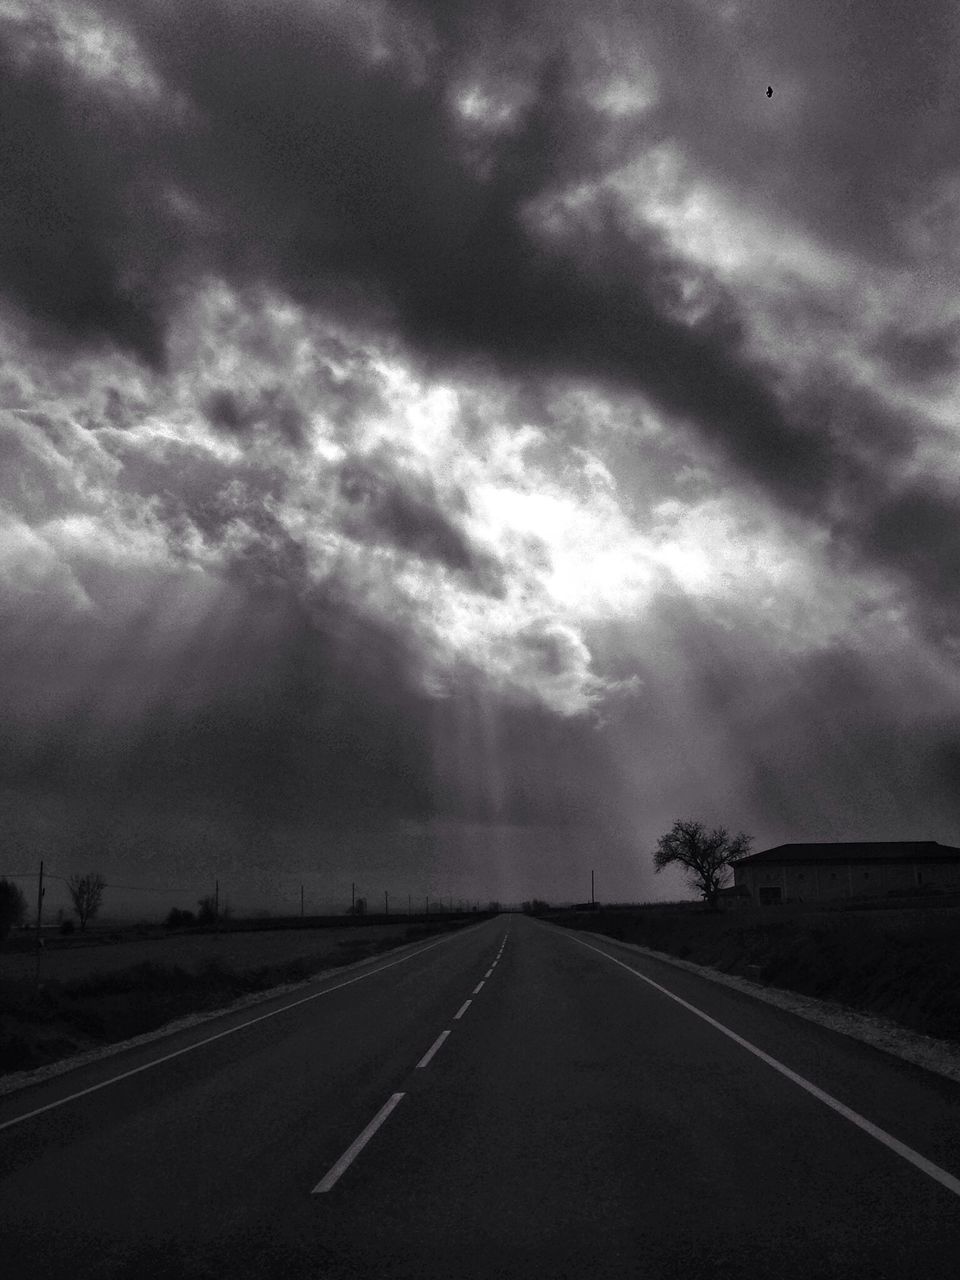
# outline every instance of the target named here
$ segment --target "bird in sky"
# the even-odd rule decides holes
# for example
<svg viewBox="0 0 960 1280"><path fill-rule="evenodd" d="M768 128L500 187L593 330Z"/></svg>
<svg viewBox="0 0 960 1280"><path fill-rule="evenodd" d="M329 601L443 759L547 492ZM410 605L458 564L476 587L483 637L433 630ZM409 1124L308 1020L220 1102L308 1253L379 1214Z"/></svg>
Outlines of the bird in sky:
<svg viewBox="0 0 960 1280"><path fill-rule="evenodd" d="M771 86L767 86L766 94L768 97L772 97L773 91Z"/></svg>

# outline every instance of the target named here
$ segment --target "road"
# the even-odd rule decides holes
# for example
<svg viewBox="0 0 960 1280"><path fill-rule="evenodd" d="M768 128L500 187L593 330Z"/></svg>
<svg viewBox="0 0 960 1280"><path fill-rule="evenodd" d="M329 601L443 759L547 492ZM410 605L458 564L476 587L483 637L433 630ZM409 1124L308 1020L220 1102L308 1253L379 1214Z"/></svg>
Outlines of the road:
<svg viewBox="0 0 960 1280"><path fill-rule="evenodd" d="M510 1278L515 1277L772 1278L956 1276L960 1251L960 1086L740 993L603 940L510 914L372 963L0 1099L0 1248L5 1274L17 1277L271 1277Z"/></svg>

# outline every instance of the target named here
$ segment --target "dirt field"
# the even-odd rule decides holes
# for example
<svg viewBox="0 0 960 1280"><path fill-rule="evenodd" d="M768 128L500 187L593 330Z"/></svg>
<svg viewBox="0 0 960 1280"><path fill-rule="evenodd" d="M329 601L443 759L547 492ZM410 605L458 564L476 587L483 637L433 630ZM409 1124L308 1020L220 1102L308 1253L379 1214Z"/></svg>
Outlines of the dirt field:
<svg viewBox="0 0 960 1280"><path fill-rule="evenodd" d="M128 939L120 942L58 950L45 949L41 956L41 980L69 981L93 974L110 972L146 962L182 967L193 972L214 959L237 970L255 969L303 957L321 957L348 963L371 942L404 941L408 926L404 921L395 926L355 926L339 928L269 930L215 934L177 934L162 938ZM17 981L32 979L35 972L35 955L28 953L0 953L0 980Z"/></svg>

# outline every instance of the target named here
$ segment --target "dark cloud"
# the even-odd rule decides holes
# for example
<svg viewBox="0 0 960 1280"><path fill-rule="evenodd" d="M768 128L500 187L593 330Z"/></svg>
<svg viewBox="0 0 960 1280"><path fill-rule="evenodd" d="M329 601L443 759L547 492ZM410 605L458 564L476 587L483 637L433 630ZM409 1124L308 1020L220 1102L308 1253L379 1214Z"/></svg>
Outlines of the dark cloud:
<svg viewBox="0 0 960 1280"><path fill-rule="evenodd" d="M306 416L290 395L277 385L261 388L258 396L244 403L236 393L225 388L218 388L210 394L204 407L205 416L214 427L228 434L242 437L258 429L266 429L296 449L304 445L307 429Z"/></svg>
<svg viewBox="0 0 960 1280"><path fill-rule="evenodd" d="M52 31L41 19L21 23L7 18L0 27L0 168L4 175L4 196L0 206L0 288L46 328L46 337L66 343L115 343L157 368L164 365L164 286L167 265L180 237L173 219L164 216L162 202L163 165L158 159L145 119L131 102L99 90L69 71L59 57Z"/></svg>
<svg viewBox="0 0 960 1280"><path fill-rule="evenodd" d="M141 498L168 533L172 546L185 547L196 533L211 547L220 546L230 525L242 525L256 532L279 531L278 518L269 511L268 500L278 501L286 490L290 479L281 468L261 459L239 463L225 460L200 443L189 443L175 438L133 439L127 434L99 435L106 451L121 464L118 489L126 498Z"/></svg>
<svg viewBox="0 0 960 1280"><path fill-rule="evenodd" d="M798 7L782 2L725 15L720 7L654 0L636 7L621 22L621 37L628 47L644 47L657 69L660 97L646 123L657 136L676 139L699 173L707 173L751 209L803 226L825 240L877 261L909 263L909 248L903 222L943 174L953 172L960 154L960 145L949 121L958 104L954 60L958 32L954 7L943 0L925 0L908 11L895 0L859 0L839 6L822 1ZM766 101L757 66L769 67L781 78L772 101Z"/></svg>
<svg viewBox="0 0 960 1280"><path fill-rule="evenodd" d="M960 326L953 324L917 330L906 330L893 326L884 330L873 347L873 351L883 359L896 377L909 384L922 387L942 380L955 373L960 365Z"/></svg>
<svg viewBox="0 0 960 1280"><path fill-rule="evenodd" d="M444 360L490 359L509 372L569 373L644 391L673 414L694 418L745 472L803 503L815 501L829 481L830 456L819 440L788 422L767 385L740 353L741 328L730 300L718 295L698 324L674 314L689 267L673 259L653 233L629 232L610 203L551 243L530 221L529 201L601 171L607 127L578 97L569 61L551 52L530 86L534 98L509 129L489 139L483 177L473 172L452 107L445 65L416 84L399 62L372 63L305 3L197 6L143 4L125 15L166 85L193 105L177 128L164 119L160 141L143 154L128 141L129 123L120 113L116 146L80 131L70 138L77 191L49 179L71 211L69 235L59 207L21 225L50 227L50 263L74 244L101 237L83 259L93 295L106 297L158 249L163 189L184 190L221 231L216 239L199 235L187 246L183 227L164 239L158 280L175 279L190 255L237 282L272 279L295 297L374 324L393 323L423 355ZM70 283L51 273L51 295L62 309L57 320L74 332L109 333L155 362L164 316L164 292L151 286L137 305L154 343L136 337L124 313L102 308L87 322L71 301ZM46 62L18 75L19 99L70 94L94 101L96 92ZM66 144L66 115L32 109L27 148L58 159ZM221 398L217 421L245 423L244 411ZM37 291L21 296L40 315L50 311ZM105 154L111 155L112 181L102 172ZM135 212L132 191L145 193Z"/></svg>
<svg viewBox="0 0 960 1280"><path fill-rule="evenodd" d="M350 536L361 541L380 542L397 547L426 561L435 561L465 576L477 589L496 594L502 590L502 572L492 556L475 548L464 531L446 511L432 479L427 475L397 471L382 457L368 456L348 458L339 467L339 492L345 504L340 521L341 528Z"/></svg>
<svg viewBox="0 0 960 1280"><path fill-rule="evenodd" d="M871 561L881 564L904 581L921 607L923 618L935 633L956 639L960 616L960 596L958 592L957 571L960 555L960 494L940 483L922 480L904 483L878 503L859 534L860 543Z"/></svg>

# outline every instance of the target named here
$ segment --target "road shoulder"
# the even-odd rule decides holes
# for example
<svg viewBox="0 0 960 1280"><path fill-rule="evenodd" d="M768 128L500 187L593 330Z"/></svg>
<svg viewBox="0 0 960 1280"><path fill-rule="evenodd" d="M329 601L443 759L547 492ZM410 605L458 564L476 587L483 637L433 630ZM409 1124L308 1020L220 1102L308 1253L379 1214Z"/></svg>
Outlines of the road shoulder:
<svg viewBox="0 0 960 1280"><path fill-rule="evenodd" d="M727 986L757 1000L772 1005L960 1083L960 1045L919 1034L881 1017L860 1012L849 1007L769 986L639 945L611 938L603 934L556 925L555 927L597 943L604 943L620 951L636 954L695 974L712 982Z"/></svg>

